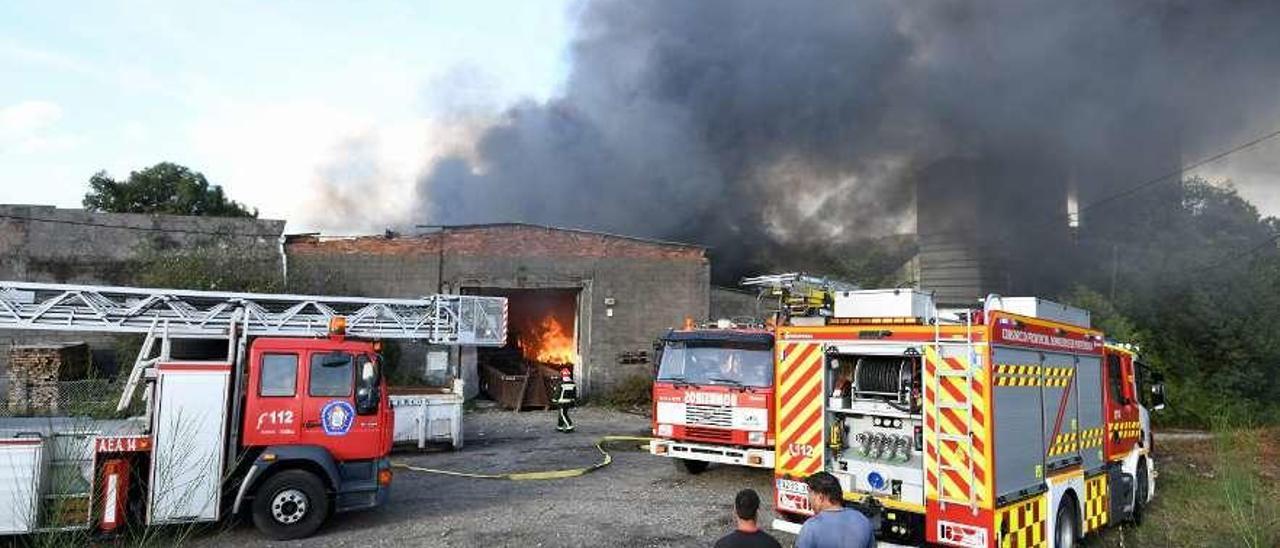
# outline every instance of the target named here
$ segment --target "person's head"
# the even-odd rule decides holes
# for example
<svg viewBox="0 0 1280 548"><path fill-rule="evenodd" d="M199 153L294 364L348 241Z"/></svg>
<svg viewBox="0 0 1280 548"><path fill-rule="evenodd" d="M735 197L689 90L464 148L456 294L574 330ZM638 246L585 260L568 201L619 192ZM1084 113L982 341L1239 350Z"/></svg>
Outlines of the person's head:
<svg viewBox="0 0 1280 548"><path fill-rule="evenodd" d="M760 503L760 499L757 493L753 489L747 488L738 492L735 498L734 505L734 512L736 517L740 520L753 522L756 520Z"/></svg>
<svg viewBox="0 0 1280 548"><path fill-rule="evenodd" d="M818 472L809 476L805 480L808 490L808 497L811 508L815 511L820 511L832 507L838 507L842 505L843 493L840 483L833 475L827 472Z"/></svg>
<svg viewBox="0 0 1280 548"><path fill-rule="evenodd" d="M737 354L730 352L721 363L721 372L727 374L736 374L740 368L739 365L739 358Z"/></svg>

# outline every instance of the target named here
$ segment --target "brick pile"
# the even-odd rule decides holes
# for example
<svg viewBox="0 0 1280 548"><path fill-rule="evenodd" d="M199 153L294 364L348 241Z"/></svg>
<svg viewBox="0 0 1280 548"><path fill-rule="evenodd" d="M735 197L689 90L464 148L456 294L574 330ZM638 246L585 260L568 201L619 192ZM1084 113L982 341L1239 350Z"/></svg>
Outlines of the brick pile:
<svg viewBox="0 0 1280 548"><path fill-rule="evenodd" d="M8 389L6 399L9 409L32 413L58 411L60 382L86 378L90 364L90 350L86 343L40 344L10 346L8 360Z"/></svg>

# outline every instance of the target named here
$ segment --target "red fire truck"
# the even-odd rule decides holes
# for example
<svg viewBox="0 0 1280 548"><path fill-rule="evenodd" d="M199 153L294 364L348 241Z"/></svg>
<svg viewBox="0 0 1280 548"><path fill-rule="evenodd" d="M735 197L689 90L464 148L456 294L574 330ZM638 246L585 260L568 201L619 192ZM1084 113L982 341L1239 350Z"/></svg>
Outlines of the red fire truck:
<svg viewBox="0 0 1280 548"><path fill-rule="evenodd" d="M1148 410L1140 403L1139 360L1134 350L1105 342L1102 333L1091 328L1087 311L1039 299L989 297L980 309L939 311L929 293L907 289L838 292L832 317L819 326L784 326L777 328L776 361L779 397L775 490L779 529L795 531L810 512L804 478L824 469L840 479L846 503L871 516L881 542L975 547L1020 546L1071 547L1086 534L1122 521L1138 522L1155 489ZM1163 388L1158 383L1148 388L1154 409L1163 405Z"/></svg>
<svg viewBox="0 0 1280 548"><path fill-rule="evenodd" d="M653 389L653 440L650 445L651 454L673 457L681 468L693 474L703 472L711 462L765 468L774 468L775 418L775 396L772 357L774 335L761 321L750 319L746 321L723 320L697 327L689 320L682 330L670 330L658 343L657 369ZM786 273L744 278L741 285L759 289L760 301L772 304L765 313L773 322L813 320L830 314L833 291L840 289L853 289L851 285L801 273Z"/></svg>
<svg viewBox="0 0 1280 548"><path fill-rule="evenodd" d="M143 415L124 419L48 417L0 419L0 529L0 535L80 528L113 533L130 519L146 525L198 524L247 511L260 531L274 539L295 539L311 535L332 513L374 507L386 502L392 477L389 460L393 420L379 353L381 339L414 339L441 345L503 345L506 335L506 304L503 298L445 295L414 299L381 299L189 291L9 282L0 282L0 328L147 334L116 410L129 411L136 388L145 386Z"/></svg>
<svg viewBox="0 0 1280 548"><path fill-rule="evenodd" d="M773 335L761 325L741 325L724 321L714 325L671 330L659 341L658 366L653 389L653 440L650 444L651 454L673 457L684 470L696 474L704 471L711 462L767 468L774 466L774 429L770 412L774 404L773 363L772 359Z"/></svg>

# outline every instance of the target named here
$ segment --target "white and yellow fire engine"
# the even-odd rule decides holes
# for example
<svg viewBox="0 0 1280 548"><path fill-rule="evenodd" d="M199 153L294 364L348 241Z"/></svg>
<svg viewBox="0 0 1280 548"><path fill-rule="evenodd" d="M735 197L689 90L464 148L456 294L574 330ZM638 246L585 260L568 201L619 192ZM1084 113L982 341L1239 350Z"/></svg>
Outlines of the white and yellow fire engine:
<svg viewBox="0 0 1280 548"><path fill-rule="evenodd" d="M775 495L779 529L795 531L809 514L804 477L823 470L839 478L847 502L872 517L881 543L978 547L1036 546L1071 547L1085 535L1111 524L1139 520L1155 490L1148 411L1139 401L1138 358L1132 348L1107 343L1102 333L1090 327L1089 312L1040 299L989 297L980 309L939 311L930 293L909 289L838 291L833 316L817 326L788 325L777 328L775 351L778 396ZM1163 388L1157 383L1148 389L1155 409L1163 405Z"/></svg>

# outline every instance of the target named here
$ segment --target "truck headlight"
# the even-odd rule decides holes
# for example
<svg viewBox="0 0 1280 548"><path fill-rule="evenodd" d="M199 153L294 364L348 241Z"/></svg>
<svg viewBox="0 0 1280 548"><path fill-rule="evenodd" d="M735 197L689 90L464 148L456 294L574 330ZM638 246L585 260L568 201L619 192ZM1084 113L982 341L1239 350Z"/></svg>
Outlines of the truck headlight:
<svg viewBox="0 0 1280 548"><path fill-rule="evenodd" d="M748 443L754 445L763 445L765 442L765 432L748 432Z"/></svg>
<svg viewBox="0 0 1280 548"><path fill-rule="evenodd" d="M659 424L657 428L657 435L661 437L669 437L673 435L673 426L670 424Z"/></svg>

